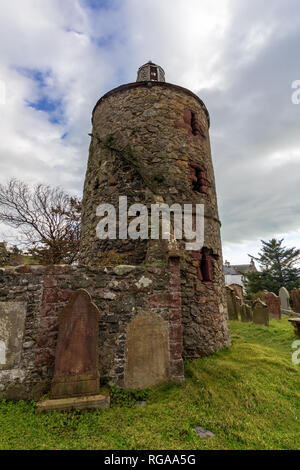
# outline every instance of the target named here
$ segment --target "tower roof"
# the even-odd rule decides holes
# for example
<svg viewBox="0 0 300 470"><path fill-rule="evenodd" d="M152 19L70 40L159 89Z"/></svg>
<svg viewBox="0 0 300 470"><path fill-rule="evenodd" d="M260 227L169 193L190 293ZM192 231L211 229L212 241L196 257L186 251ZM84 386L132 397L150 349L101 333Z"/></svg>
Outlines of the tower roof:
<svg viewBox="0 0 300 470"><path fill-rule="evenodd" d="M138 70L137 78L136 82L145 81L154 81L165 82L165 73L163 69L159 65L155 64L150 60L148 62L141 66Z"/></svg>

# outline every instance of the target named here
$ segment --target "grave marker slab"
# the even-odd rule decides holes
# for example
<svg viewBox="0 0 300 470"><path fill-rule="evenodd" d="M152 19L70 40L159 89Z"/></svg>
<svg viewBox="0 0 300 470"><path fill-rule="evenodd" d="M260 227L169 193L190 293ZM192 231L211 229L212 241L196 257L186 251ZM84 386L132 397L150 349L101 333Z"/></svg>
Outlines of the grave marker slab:
<svg viewBox="0 0 300 470"><path fill-rule="evenodd" d="M59 329L55 361L55 370L51 390L51 398L67 398L79 396L95 395L99 394L98 348L99 316L99 311L95 304L92 303L90 295L84 289L80 289L73 293L68 303L59 315Z"/></svg>
<svg viewBox="0 0 300 470"><path fill-rule="evenodd" d="M294 288L291 292L290 294L292 302L293 307L293 311L300 314L300 288Z"/></svg>
<svg viewBox="0 0 300 470"><path fill-rule="evenodd" d="M237 321L239 319L238 316L239 307L237 303L235 292L231 287L227 286L226 287L226 296L227 302L228 316L229 320L233 320Z"/></svg>
<svg viewBox="0 0 300 470"><path fill-rule="evenodd" d="M246 304L243 304L241 307L241 321L244 322L252 322L253 319L252 310L250 306Z"/></svg>
<svg viewBox="0 0 300 470"><path fill-rule="evenodd" d="M285 287L281 287L279 291L279 295L281 304L281 310L286 311L291 311L290 301L290 297L289 293Z"/></svg>
<svg viewBox="0 0 300 470"><path fill-rule="evenodd" d="M5 370L14 368L18 366L21 359L23 335L24 335L26 312L26 303L22 302L0 302L0 370Z"/></svg>
<svg viewBox="0 0 300 470"><path fill-rule="evenodd" d="M268 308L266 304L264 303L259 299L255 301L253 308L253 323L261 325L269 326L269 319Z"/></svg>
<svg viewBox="0 0 300 470"><path fill-rule="evenodd" d="M168 380L170 375L169 354L168 323L158 315L152 312L144 312L139 314L129 323L127 331L126 348L125 388L146 388Z"/></svg>
<svg viewBox="0 0 300 470"><path fill-rule="evenodd" d="M240 299L242 304L244 303L244 298L243 287L241 285L233 283L228 286L233 289L235 291L235 295Z"/></svg>
<svg viewBox="0 0 300 470"><path fill-rule="evenodd" d="M278 296L272 292L264 291L262 295L262 299L264 303L266 303L268 307L269 316L276 319L280 320L281 318L281 302L279 296Z"/></svg>

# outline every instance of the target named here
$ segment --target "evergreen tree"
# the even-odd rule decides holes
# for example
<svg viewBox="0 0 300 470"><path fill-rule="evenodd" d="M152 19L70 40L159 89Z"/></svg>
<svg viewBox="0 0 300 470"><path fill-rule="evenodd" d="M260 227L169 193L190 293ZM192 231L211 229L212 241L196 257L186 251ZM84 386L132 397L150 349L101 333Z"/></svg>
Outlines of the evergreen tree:
<svg viewBox="0 0 300 470"><path fill-rule="evenodd" d="M257 257L249 255L252 259L257 261L262 271L246 274L246 290L248 294L255 293L265 289L278 294L280 288L283 286L290 290L296 287L300 287L300 270L299 266L300 254L300 250L295 248L287 248L282 245L284 239L279 240L273 239L269 241L262 241L262 247L261 251Z"/></svg>

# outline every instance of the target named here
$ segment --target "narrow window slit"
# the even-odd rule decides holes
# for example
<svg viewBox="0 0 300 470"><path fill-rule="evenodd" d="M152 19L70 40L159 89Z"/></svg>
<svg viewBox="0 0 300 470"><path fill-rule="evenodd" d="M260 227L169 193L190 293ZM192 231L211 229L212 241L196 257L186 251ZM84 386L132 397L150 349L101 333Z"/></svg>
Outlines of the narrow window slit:
<svg viewBox="0 0 300 470"><path fill-rule="evenodd" d="M204 283L213 283L215 275L214 272L214 261L219 257L212 252L214 250L204 247L198 252L193 252L192 257L198 261L197 274L198 279Z"/></svg>
<svg viewBox="0 0 300 470"><path fill-rule="evenodd" d="M190 178L192 185L192 189L194 192L198 192L203 194L207 194L208 193L208 189L210 186L210 184L207 178L205 169L200 165L196 163L192 162L190 164Z"/></svg>

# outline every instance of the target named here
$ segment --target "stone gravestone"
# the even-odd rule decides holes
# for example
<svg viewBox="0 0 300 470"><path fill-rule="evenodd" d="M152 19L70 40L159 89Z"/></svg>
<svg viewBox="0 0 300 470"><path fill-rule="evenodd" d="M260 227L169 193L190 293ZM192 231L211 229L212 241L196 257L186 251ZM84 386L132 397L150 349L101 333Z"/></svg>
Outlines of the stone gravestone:
<svg viewBox="0 0 300 470"><path fill-rule="evenodd" d="M246 304L243 304L241 307L241 321L244 322L252 322L253 318L252 314L252 310L250 306Z"/></svg>
<svg viewBox="0 0 300 470"><path fill-rule="evenodd" d="M290 300L290 296L289 293L285 287L281 287L279 291L279 295L281 304L281 312L284 313L290 314L291 312Z"/></svg>
<svg viewBox="0 0 300 470"><path fill-rule="evenodd" d="M237 311L237 319L239 320L241 317L242 299L241 301L240 297L236 296L235 296L235 300Z"/></svg>
<svg viewBox="0 0 300 470"><path fill-rule="evenodd" d="M292 324L294 328L295 334L296 337L300 338L300 318L292 318L288 320Z"/></svg>
<svg viewBox="0 0 300 470"><path fill-rule="evenodd" d="M95 304L92 303L91 298L87 291L80 289L73 293L68 303L59 315L59 329L55 360L55 368L51 391L51 398L62 398L91 395L97 395L99 391L98 348L99 322L99 311Z"/></svg>
<svg viewBox="0 0 300 470"><path fill-rule="evenodd" d="M233 289L235 291L235 295L240 299L242 304L244 303L244 298L243 287L241 285L237 284L230 284L229 287Z"/></svg>
<svg viewBox="0 0 300 470"><path fill-rule="evenodd" d="M26 303L20 302L0 302L0 370L5 370L17 368L20 362L21 358L23 337L24 335L26 311Z"/></svg>
<svg viewBox="0 0 300 470"><path fill-rule="evenodd" d="M290 292L293 307L293 311L300 314L300 288L295 288Z"/></svg>
<svg viewBox="0 0 300 470"><path fill-rule="evenodd" d="M277 295L272 292L264 291L262 295L262 301L267 304L268 308L269 316L276 319L280 320L281 318L281 303L280 299Z"/></svg>
<svg viewBox="0 0 300 470"><path fill-rule="evenodd" d="M254 302L253 309L253 323L261 325L269 326L269 319L268 308L266 304L264 303L259 299Z"/></svg>
<svg viewBox="0 0 300 470"><path fill-rule="evenodd" d="M235 291L231 288L228 286L226 286L226 296L227 302L228 316L229 320L238 320L238 305L236 299Z"/></svg>
<svg viewBox="0 0 300 470"><path fill-rule="evenodd" d="M144 388L153 386L169 379L169 356L168 323L155 313L151 312L144 312L139 314L129 323L127 331L126 346L125 383L125 388Z"/></svg>
<svg viewBox="0 0 300 470"><path fill-rule="evenodd" d="M247 316L252 323L253 320L253 314L251 306L250 306L246 304L245 306L246 308L246 312Z"/></svg>

